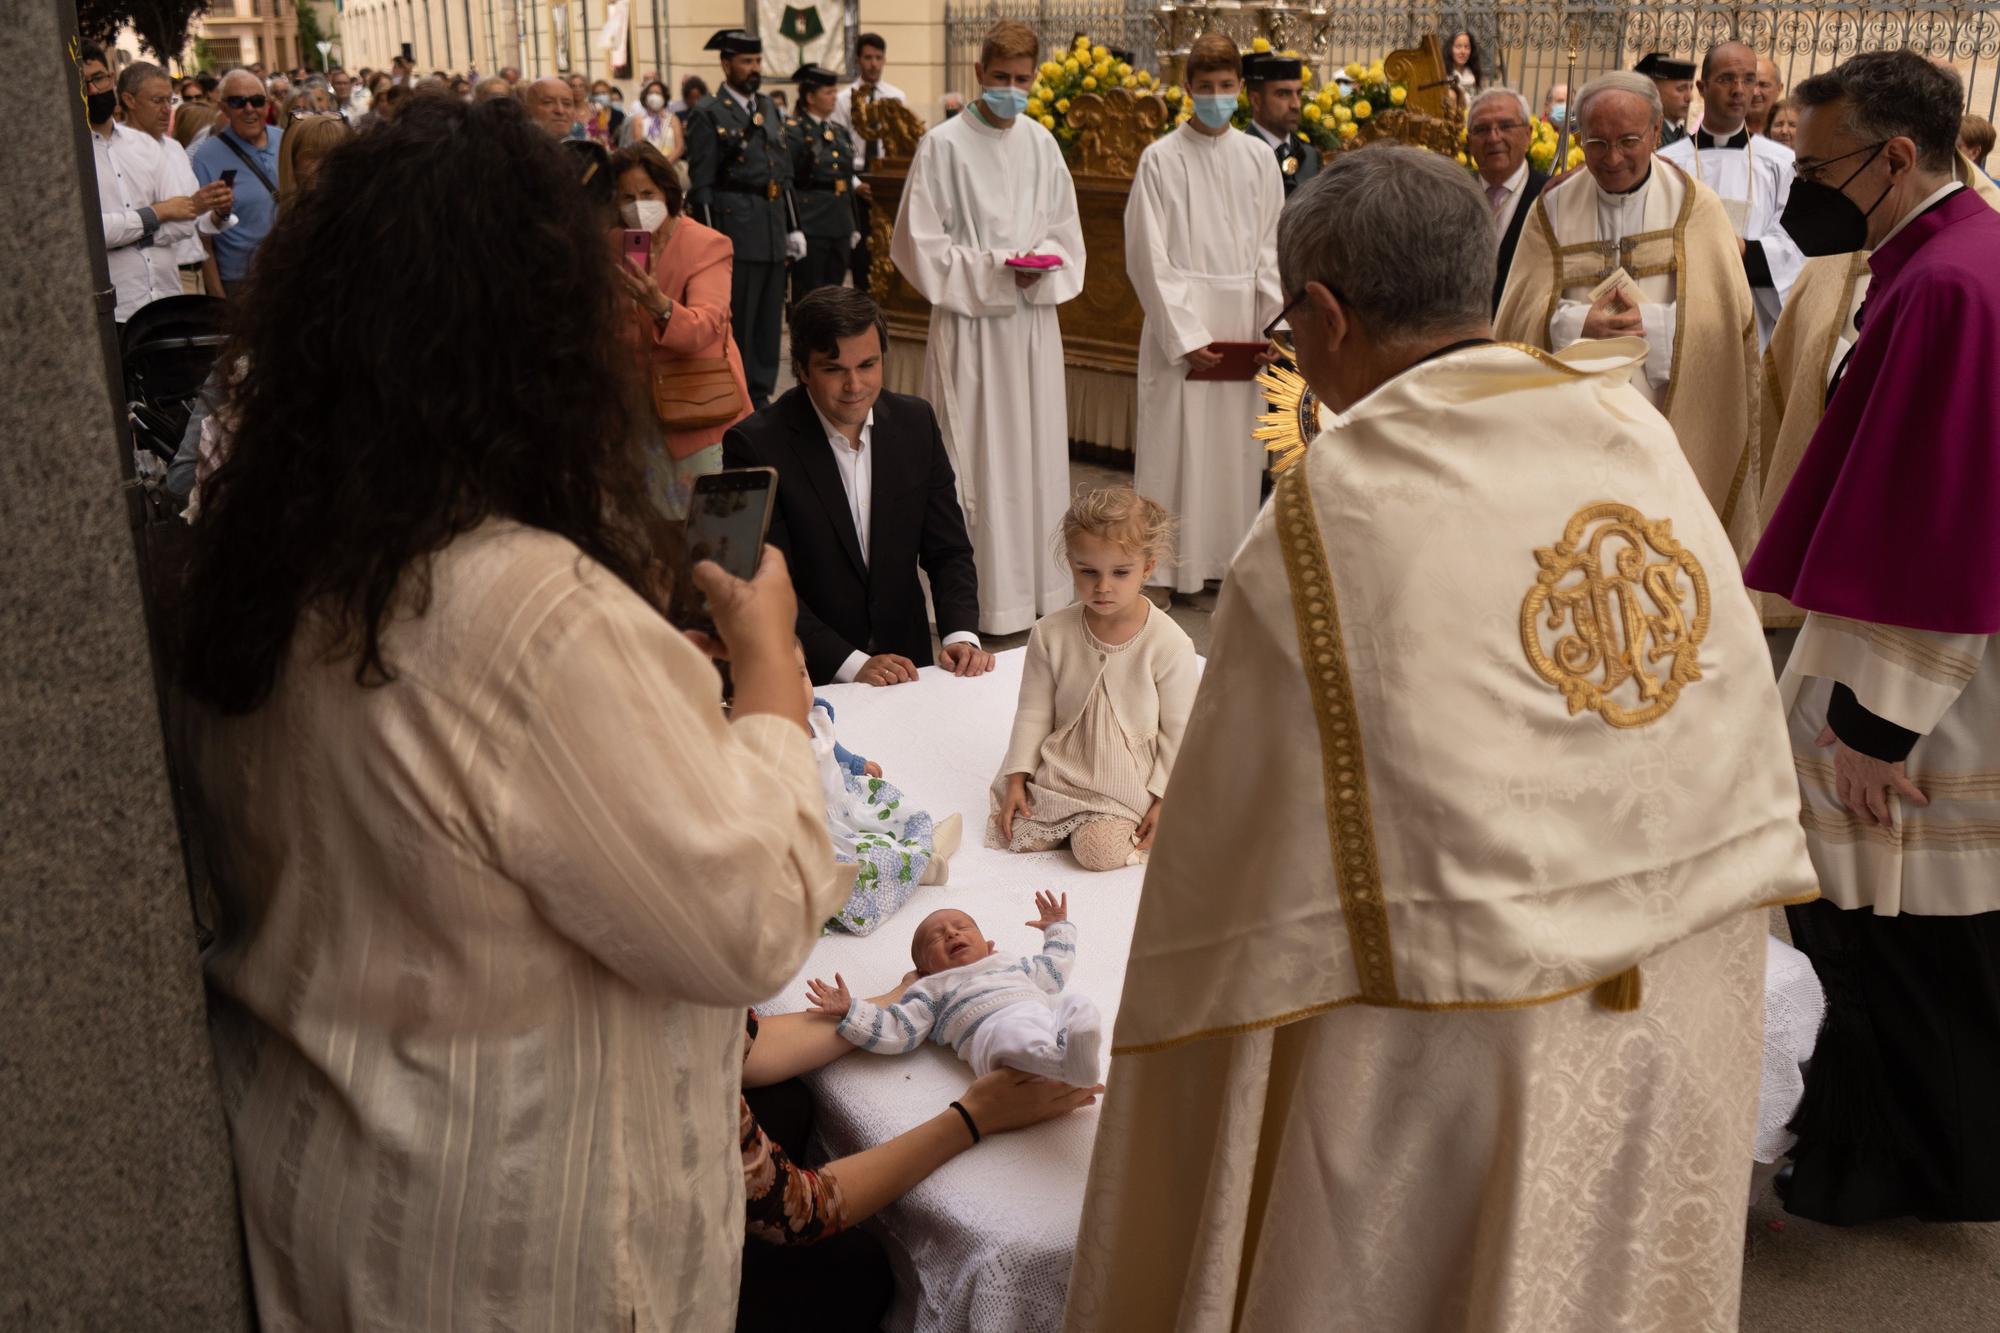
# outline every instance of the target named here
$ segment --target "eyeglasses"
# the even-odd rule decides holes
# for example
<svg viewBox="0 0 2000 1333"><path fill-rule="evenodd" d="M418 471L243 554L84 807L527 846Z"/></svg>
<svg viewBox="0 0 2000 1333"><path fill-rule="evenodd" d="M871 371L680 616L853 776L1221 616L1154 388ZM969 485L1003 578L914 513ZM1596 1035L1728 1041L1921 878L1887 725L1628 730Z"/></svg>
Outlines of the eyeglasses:
<svg viewBox="0 0 2000 1333"><path fill-rule="evenodd" d="M1581 145L1587 156L1600 154L1615 146L1620 153L1629 155L1638 152L1646 142L1646 135L1630 134L1611 140L1600 138L1586 138L1581 140Z"/></svg>
<svg viewBox="0 0 2000 1333"><path fill-rule="evenodd" d="M231 109L242 109L246 108L263 109L267 104L268 99L262 94L255 95L235 95L227 96L222 99L225 106Z"/></svg>
<svg viewBox="0 0 2000 1333"><path fill-rule="evenodd" d="M1883 139L1829 159L1796 159L1793 165L1794 178L1799 181L1818 183L1826 167L1864 153L1877 152L1889 142ZM1869 164L1863 163L1863 170Z"/></svg>
<svg viewBox="0 0 2000 1333"><path fill-rule="evenodd" d="M1306 299L1309 289L1302 289L1286 303L1277 316L1263 329L1262 338L1268 342L1280 342L1280 346L1289 346L1289 330L1280 330L1279 326L1287 323L1289 315ZM1326 284L1320 284L1344 306L1352 306L1348 298L1336 287Z"/></svg>
<svg viewBox="0 0 2000 1333"><path fill-rule="evenodd" d="M1469 136L1474 138L1489 137L1500 137L1528 127L1524 121L1498 121L1471 126L1468 132Z"/></svg>

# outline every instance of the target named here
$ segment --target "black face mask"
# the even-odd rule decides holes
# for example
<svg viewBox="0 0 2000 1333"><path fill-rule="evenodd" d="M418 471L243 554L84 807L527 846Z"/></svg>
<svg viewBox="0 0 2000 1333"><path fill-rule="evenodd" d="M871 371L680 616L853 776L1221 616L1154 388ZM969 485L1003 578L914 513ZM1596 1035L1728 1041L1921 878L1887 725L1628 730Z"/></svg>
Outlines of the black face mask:
<svg viewBox="0 0 2000 1333"><path fill-rule="evenodd" d="M1795 180L1779 222L1805 256L1812 257L1850 253L1866 248L1868 219L1894 186L1886 186L1873 205L1865 211L1843 192L1845 188L1881 154L1887 140L1866 149L1858 149L1842 158L1865 152L1870 156L1838 187L1811 180Z"/></svg>
<svg viewBox="0 0 2000 1333"><path fill-rule="evenodd" d="M90 92L86 96L86 106L89 123L93 125L101 124L113 117L117 104L117 95L115 91Z"/></svg>

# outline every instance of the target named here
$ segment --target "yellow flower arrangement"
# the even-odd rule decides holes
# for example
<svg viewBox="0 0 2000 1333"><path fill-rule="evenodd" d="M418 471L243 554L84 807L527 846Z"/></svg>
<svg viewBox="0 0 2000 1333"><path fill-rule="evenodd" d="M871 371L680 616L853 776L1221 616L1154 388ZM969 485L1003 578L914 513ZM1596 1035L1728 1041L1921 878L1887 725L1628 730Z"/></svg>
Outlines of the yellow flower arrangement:
<svg viewBox="0 0 2000 1333"><path fill-rule="evenodd" d="M1307 122L1317 124L1322 120L1324 113L1319 105L1315 102L1309 102L1302 107L1302 119Z"/></svg>
<svg viewBox="0 0 2000 1333"><path fill-rule="evenodd" d="M1394 106L1403 106L1407 100L1408 93L1406 87L1402 85L1396 85L1391 88L1390 99Z"/></svg>
<svg viewBox="0 0 2000 1333"><path fill-rule="evenodd" d="M1359 126L1351 120L1339 123L1338 135L1341 140L1350 140L1356 137L1359 131Z"/></svg>
<svg viewBox="0 0 2000 1333"><path fill-rule="evenodd" d="M1256 54L1269 54L1273 48L1267 38L1260 36L1253 39L1252 52Z"/></svg>
<svg viewBox="0 0 2000 1333"><path fill-rule="evenodd" d="M1040 66L1038 80L1030 91L1029 115L1055 136L1066 154L1072 149L1080 133L1068 121L1073 99L1084 93L1101 93L1119 87L1138 95L1163 92L1152 74L1115 58L1108 48L1084 34ZM1181 89L1163 90L1169 113L1162 128L1172 128L1174 113L1190 114L1191 106Z"/></svg>
<svg viewBox="0 0 2000 1333"><path fill-rule="evenodd" d="M1367 120L1373 113L1373 108L1369 101L1364 98L1354 102L1351 107L1354 120Z"/></svg>

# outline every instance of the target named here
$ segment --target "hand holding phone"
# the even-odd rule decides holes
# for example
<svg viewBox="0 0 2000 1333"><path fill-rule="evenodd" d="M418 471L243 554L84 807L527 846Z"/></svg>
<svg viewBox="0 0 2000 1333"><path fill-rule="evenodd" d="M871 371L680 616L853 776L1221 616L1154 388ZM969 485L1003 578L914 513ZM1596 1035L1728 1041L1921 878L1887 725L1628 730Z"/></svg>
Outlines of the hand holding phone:
<svg viewBox="0 0 2000 1333"><path fill-rule="evenodd" d="M237 173L237 168L228 168L219 173L219 181L233 189Z"/></svg>
<svg viewBox="0 0 2000 1333"><path fill-rule="evenodd" d="M650 272L651 262L652 234L642 229L624 229L623 234L622 253L625 261L642 273Z"/></svg>
<svg viewBox="0 0 2000 1333"><path fill-rule="evenodd" d="M773 468L725 469L696 477L690 498L686 531L687 563L691 570L704 561L712 561L735 582L749 583L757 577L774 502L778 475ZM714 621L703 578L697 577L676 585L670 619L684 628L727 630ZM720 586L733 589L734 584L727 581ZM724 642L733 648L725 632Z"/></svg>

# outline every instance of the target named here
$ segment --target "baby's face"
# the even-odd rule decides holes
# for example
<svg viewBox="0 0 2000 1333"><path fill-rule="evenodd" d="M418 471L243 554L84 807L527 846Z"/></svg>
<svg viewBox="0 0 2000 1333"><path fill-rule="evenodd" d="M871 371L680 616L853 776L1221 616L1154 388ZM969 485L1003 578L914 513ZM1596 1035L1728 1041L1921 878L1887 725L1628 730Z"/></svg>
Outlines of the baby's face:
<svg viewBox="0 0 2000 1333"><path fill-rule="evenodd" d="M983 937L976 922L965 913L954 909L942 909L927 916L919 925L912 940L912 957L920 974L927 975L965 965L990 956L997 946Z"/></svg>

